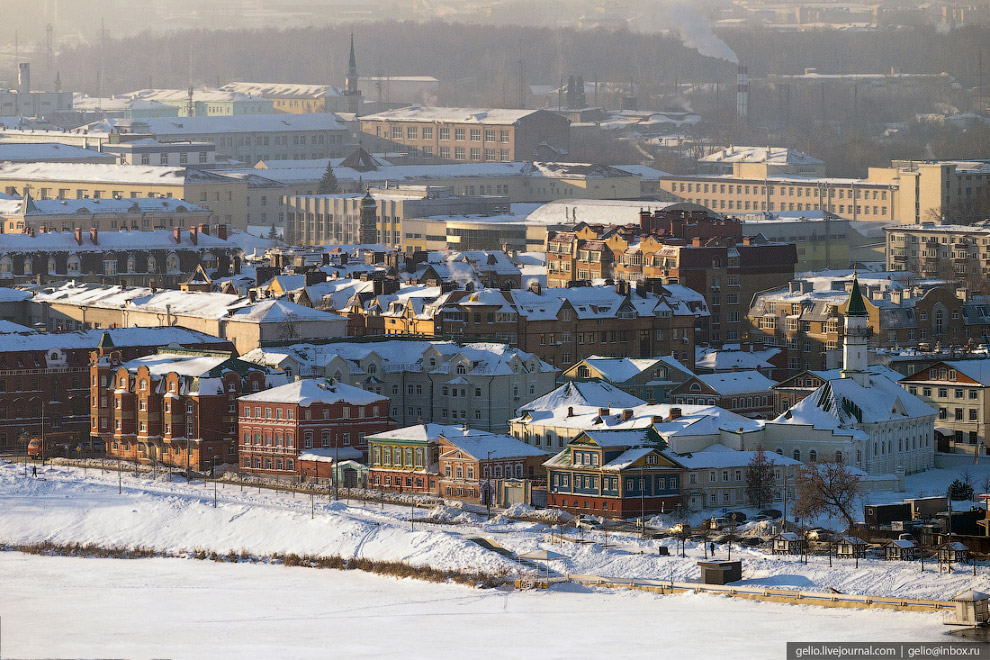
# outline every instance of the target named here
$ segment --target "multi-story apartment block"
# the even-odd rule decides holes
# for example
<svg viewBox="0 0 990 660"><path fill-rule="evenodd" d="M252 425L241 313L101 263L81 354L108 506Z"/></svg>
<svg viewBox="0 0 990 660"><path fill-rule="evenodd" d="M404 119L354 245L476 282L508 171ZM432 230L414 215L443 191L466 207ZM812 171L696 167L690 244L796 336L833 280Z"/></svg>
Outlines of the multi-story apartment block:
<svg viewBox="0 0 990 660"><path fill-rule="evenodd" d="M217 464L237 464L238 398L245 392L257 392L282 382L284 378L265 367L241 361L228 352L170 348L160 349L156 354L125 361L122 355L111 346L103 345L90 356L90 433L95 443L101 443L108 455L134 461L155 463L196 470L206 470Z"/></svg>
<svg viewBox="0 0 990 660"><path fill-rule="evenodd" d="M901 386L937 411L935 422L935 432L947 446L940 448L947 451L982 454L987 446L987 426L990 409L990 362L984 359L936 362L899 381Z"/></svg>
<svg viewBox="0 0 990 660"><path fill-rule="evenodd" d="M978 284L990 279L990 227L983 225L941 225L927 223L919 225L897 225L885 227L886 243L886 266L888 271L908 271L919 274L923 278L936 278L960 281L965 284Z"/></svg>
<svg viewBox="0 0 990 660"><path fill-rule="evenodd" d="M386 335L454 336L460 339L492 340L511 344L565 370L580 360L593 355L636 358L669 355L678 359L690 369L694 364L695 326L699 318L707 316L708 308L701 296L681 285L634 289L621 282L614 287L599 286L541 290L538 285L529 290L502 290L449 291L430 301L405 300L382 312Z"/></svg>
<svg viewBox="0 0 990 660"><path fill-rule="evenodd" d="M733 163L732 175L682 175L663 177L660 188L682 200L702 205L721 213L797 211L825 211L846 219L914 225L924 222L940 222L958 206L974 199L990 181L990 165L983 161L892 161L890 168L869 168L866 178L846 179L815 176L774 174L766 163Z"/></svg>
<svg viewBox="0 0 990 660"><path fill-rule="evenodd" d="M36 231L0 234L0 280L9 285L68 279L114 285L176 286L200 267L223 276L231 275L240 268L241 250L225 238L225 227L221 226L218 237L210 235L207 224L186 229L176 227L170 230L133 231L125 227L116 231L100 232L94 227L85 232L78 226L72 231ZM93 217L82 214L79 218L84 221Z"/></svg>
<svg viewBox="0 0 990 660"><path fill-rule="evenodd" d="M38 129L1 129L0 134L6 142L56 142L94 148L107 144L150 138L160 142L208 142L215 145L217 155L254 165L263 160L311 159L344 157L354 149L348 146L350 131L333 113L294 114L280 113L229 116L161 117L106 119L74 129L61 131Z"/></svg>
<svg viewBox="0 0 990 660"><path fill-rule="evenodd" d="M733 175L734 163L751 163L765 165L768 173L824 177L826 173L826 165L823 161L805 153L787 148L773 147L731 146L708 155L697 160L699 172L703 174Z"/></svg>
<svg viewBox="0 0 990 660"><path fill-rule="evenodd" d="M788 287L759 293L754 296L747 315L749 337L782 349L786 353L787 368L793 371L830 369L839 366L838 362L845 303L852 285L850 272L837 271L834 275L824 274L791 282ZM916 286L910 288L883 275L875 275L862 280L871 348L888 348L913 346L924 348L937 344L948 345L964 342L967 334L983 327L979 324L966 325L962 315L963 303L954 291L938 285L927 288Z"/></svg>
<svg viewBox="0 0 990 660"><path fill-rule="evenodd" d="M427 186L401 189L375 189L364 192L328 195L299 195L285 197L284 202L286 241L298 244L361 244L361 216L365 197L370 195L377 206L370 220L377 238L372 242L390 246L403 245L402 221L408 218L420 218L438 215L445 216L467 214L494 215L508 209L509 201L505 196L454 195L451 189Z"/></svg>
<svg viewBox="0 0 990 660"><path fill-rule="evenodd" d="M233 92L251 96L262 97L271 101L275 111L282 113L297 114L343 112L347 111L345 98L341 90L331 85L323 85L279 83L232 82L220 87L220 91Z"/></svg>
<svg viewBox="0 0 990 660"><path fill-rule="evenodd" d="M376 151L406 153L410 158L446 162L499 162L555 160L570 149L570 121L559 114L543 110L487 109L413 106L360 117L362 139L365 144L371 143Z"/></svg>
<svg viewBox="0 0 990 660"><path fill-rule="evenodd" d="M315 465L307 470L306 465L326 458L334 464L347 460L367 461L367 436L386 431L390 428L387 397L330 379L303 379L238 398L239 463L241 472L279 476L319 476Z"/></svg>
<svg viewBox="0 0 990 660"><path fill-rule="evenodd" d="M389 397L390 417L400 427L424 423L452 424L461 423L489 432L506 430L517 409L553 389L558 370L532 354L501 344L470 344L462 346L451 342L432 342L408 340L394 340L363 343L297 344L276 348L260 348L243 355L244 360L278 367L289 376L305 378L322 377Z"/></svg>
<svg viewBox="0 0 990 660"><path fill-rule="evenodd" d="M78 444L91 450L90 423L90 392L89 387L90 353L99 346L112 347L126 360L150 354L162 345L228 350L233 347L228 341L182 328L121 328L112 330L75 332L52 334L35 331L4 321L0 326L0 450L7 451L18 449L22 438L47 430L75 433Z"/></svg>
<svg viewBox="0 0 990 660"><path fill-rule="evenodd" d="M173 198L206 208L213 212L214 221L242 228L246 227L246 211L247 183L242 180L200 170L183 167L86 164L53 164L1 163L0 168L0 188L8 195L32 196L35 200L108 199L121 200L129 198Z"/></svg>
<svg viewBox="0 0 990 660"><path fill-rule="evenodd" d="M549 286L567 286L568 282L599 278L609 278L683 285L704 295L711 313L699 326L698 341L716 344L740 341L744 327L746 306L756 292L784 284L792 279L797 258L794 244L769 243L742 236L740 223L736 220L712 218L704 211L671 208L653 213L640 213L639 225L602 227L579 223L572 232L557 232L548 239L547 264Z"/></svg>

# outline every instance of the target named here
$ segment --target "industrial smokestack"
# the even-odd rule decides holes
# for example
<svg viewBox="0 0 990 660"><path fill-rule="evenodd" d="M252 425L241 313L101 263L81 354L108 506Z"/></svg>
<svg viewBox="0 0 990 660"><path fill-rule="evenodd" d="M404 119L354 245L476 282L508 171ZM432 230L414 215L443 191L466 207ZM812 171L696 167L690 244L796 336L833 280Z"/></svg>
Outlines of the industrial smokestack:
<svg viewBox="0 0 990 660"><path fill-rule="evenodd" d="M29 94L31 90L30 69L30 63L19 63L18 68L18 94Z"/></svg>
<svg viewBox="0 0 990 660"><path fill-rule="evenodd" d="M749 96L749 88L748 67L740 65L737 69L737 118L742 121L748 116Z"/></svg>

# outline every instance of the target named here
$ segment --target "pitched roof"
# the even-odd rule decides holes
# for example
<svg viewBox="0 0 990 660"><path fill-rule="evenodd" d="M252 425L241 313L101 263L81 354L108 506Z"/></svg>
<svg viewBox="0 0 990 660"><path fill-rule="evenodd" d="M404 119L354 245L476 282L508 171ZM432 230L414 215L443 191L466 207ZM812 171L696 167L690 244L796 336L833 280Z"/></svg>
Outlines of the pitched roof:
<svg viewBox="0 0 990 660"><path fill-rule="evenodd" d="M868 316L862 294L859 287L858 278L854 277L853 282L852 290L850 294L848 304L845 312L845 316L850 317L864 317Z"/></svg>
<svg viewBox="0 0 990 660"><path fill-rule="evenodd" d="M315 403L333 404L338 403L346 403L356 405L364 405L387 401L387 397L339 382L332 383L322 379L307 379L294 381L284 385L241 397L239 401L274 403L292 403L306 408Z"/></svg>

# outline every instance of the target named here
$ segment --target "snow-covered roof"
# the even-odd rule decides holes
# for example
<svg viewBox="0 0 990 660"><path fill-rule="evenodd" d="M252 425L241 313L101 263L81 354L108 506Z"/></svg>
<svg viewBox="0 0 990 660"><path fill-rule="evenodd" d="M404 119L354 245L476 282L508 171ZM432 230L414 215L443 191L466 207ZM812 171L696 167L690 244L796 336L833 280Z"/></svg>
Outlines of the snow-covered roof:
<svg viewBox="0 0 990 660"><path fill-rule="evenodd" d="M523 406L516 413L521 415L526 411L563 411L566 415L567 409L573 407L575 412L586 412L590 409L596 411L601 408L617 407L624 408L645 405L646 402L619 389L605 382L585 381L570 381L543 396L532 401Z"/></svg>
<svg viewBox="0 0 990 660"><path fill-rule="evenodd" d="M630 223L639 223L639 211L662 211L671 207L676 203L641 200L607 200L585 199L566 199L549 202L537 208L526 218L531 222L547 224L573 225L581 221L612 225L624 225ZM690 205L699 210L706 208L699 205ZM684 202L677 202L677 207L682 209Z"/></svg>
<svg viewBox="0 0 990 660"><path fill-rule="evenodd" d="M696 347L696 366L698 370L726 371L734 369L749 370L765 369L774 367L768 360L782 351L778 347L755 351L727 350L723 349L714 349L706 347Z"/></svg>
<svg viewBox="0 0 990 660"><path fill-rule="evenodd" d="M210 215L210 210L184 201L180 199L139 197L139 198L64 199L46 200L31 199L29 204L23 199L0 199L0 214L18 214L23 213L27 216L33 218L46 215L89 214L166 213L196 213Z"/></svg>
<svg viewBox="0 0 990 660"><path fill-rule="evenodd" d="M476 435L492 435L488 432L478 429L467 428L459 425L444 425L429 423L431 424L421 424L392 430L372 435L366 436L366 440L370 441L377 440L387 440L421 442L437 442L441 435L450 441L460 437L468 437Z"/></svg>
<svg viewBox="0 0 990 660"><path fill-rule="evenodd" d="M161 136L224 133L286 132L327 130L336 131L344 131L345 127L334 113L319 113L301 114L279 113L277 114L256 114L209 116L141 118L127 119L108 119L75 129L70 132L81 133L90 129L101 130L112 129L120 133L129 133L148 134Z"/></svg>
<svg viewBox="0 0 990 660"><path fill-rule="evenodd" d="M882 376L869 375L869 387L864 387L851 378L841 378L828 381L777 418L772 422L783 424L806 424L818 429L828 429L854 431L851 435L861 434L860 425L931 416L936 412L916 396L910 394L896 383Z"/></svg>
<svg viewBox="0 0 990 660"><path fill-rule="evenodd" d="M303 407L308 407L316 403L328 404L345 403L356 405L365 405L388 401L387 397L339 382L331 383L322 379L303 379L260 392L240 397L239 401L254 402L296 404Z"/></svg>
<svg viewBox="0 0 990 660"><path fill-rule="evenodd" d="M297 460L302 461L323 462L332 463L337 460L341 463L348 460L360 460L364 457L361 451L353 447L337 447L335 448L315 448L305 449L300 452Z"/></svg>
<svg viewBox="0 0 990 660"><path fill-rule="evenodd" d="M240 93L247 95L269 98L282 98L309 99L333 97L342 97L342 91L331 85L323 85L288 83L233 82L221 86L220 90Z"/></svg>
<svg viewBox="0 0 990 660"><path fill-rule="evenodd" d="M504 434L483 434L479 433L467 435L460 433L453 433L448 436L446 433L441 433L444 439L452 445L473 457L481 460L494 459L501 459L532 456L545 456L547 452Z"/></svg>
<svg viewBox="0 0 990 660"><path fill-rule="evenodd" d="M42 143L0 143L0 162L10 162L21 161L36 162L58 160L78 160L95 159L115 163L115 157L97 151L60 143L40 142Z"/></svg>
<svg viewBox="0 0 990 660"><path fill-rule="evenodd" d="M772 147L731 146L727 148L699 159L703 163L756 163L779 164L821 165L825 162L802 152L788 148Z"/></svg>
<svg viewBox="0 0 990 660"><path fill-rule="evenodd" d="M486 108L435 107L431 106L413 105L359 117L362 121L433 121L486 124L512 124L539 111L538 110Z"/></svg>
<svg viewBox="0 0 990 660"><path fill-rule="evenodd" d="M195 246L191 241L187 230L182 230L182 243L176 243L173 232L169 230L136 231L113 231L99 232L96 245L92 242L90 234L84 231L82 235L82 244L77 243L74 233L58 231L38 233L34 235L19 233L10 233L0 234L0 252L30 252L34 251L55 252L99 252L137 250L170 249L203 250L216 249L236 250L236 246L223 239L210 235L199 233Z"/></svg>
<svg viewBox="0 0 990 660"><path fill-rule="evenodd" d="M147 367L151 375L160 376L174 372L181 376L198 377L203 375L230 359L230 355L179 354L168 352L164 352L138 358L125 362L120 366L134 373L141 366Z"/></svg>
<svg viewBox="0 0 990 660"><path fill-rule="evenodd" d="M79 182L96 183L105 185L122 184L152 186L183 186L189 184L200 184L230 182L230 178L205 170L182 167L151 165L132 165L77 163L49 163L45 162L13 163L2 162L0 166L0 178L61 182Z"/></svg>
<svg viewBox="0 0 990 660"><path fill-rule="evenodd" d="M346 321L345 317L332 313L304 306L281 299L265 299L237 309L228 319L232 322L267 323L301 322L314 321L318 322L337 321Z"/></svg>
<svg viewBox="0 0 990 660"><path fill-rule="evenodd" d="M5 334L0 342L0 352L34 351L83 349L94 350L105 332L115 347L142 346L168 346L173 344L190 347L195 346L226 343L226 341L204 333L179 327L153 327L135 328L98 329L63 333L42 333L34 332Z"/></svg>
<svg viewBox="0 0 990 660"><path fill-rule="evenodd" d="M758 371L739 371L735 372L697 375L697 379L720 394L725 396L769 390L777 382L768 378Z"/></svg>
<svg viewBox="0 0 990 660"><path fill-rule="evenodd" d="M600 447L655 447L656 443L649 436L644 430L623 430L619 431L607 430L589 430L574 439L576 440L583 438Z"/></svg>
<svg viewBox="0 0 990 660"><path fill-rule="evenodd" d="M949 368L957 370L958 372L983 385L990 385L990 360L980 359L976 360L962 360L946 361L945 363Z"/></svg>
<svg viewBox="0 0 990 660"><path fill-rule="evenodd" d="M700 451L678 454L671 452L665 452L678 463L689 469L718 468L743 467L748 466L756 455L756 451L739 451L721 444L714 444ZM777 466L799 466L803 464L799 461L789 457L765 452L766 460Z"/></svg>
<svg viewBox="0 0 990 660"><path fill-rule="evenodd" d="M684 373L691 374L689 370L673 357L663 356L655 358L620 358L596 356L591 356L583 360L588 366L596 370L606 380L612 383L623 383L639 375L648 370L655 369L660 365L676 369Z"/></svg>

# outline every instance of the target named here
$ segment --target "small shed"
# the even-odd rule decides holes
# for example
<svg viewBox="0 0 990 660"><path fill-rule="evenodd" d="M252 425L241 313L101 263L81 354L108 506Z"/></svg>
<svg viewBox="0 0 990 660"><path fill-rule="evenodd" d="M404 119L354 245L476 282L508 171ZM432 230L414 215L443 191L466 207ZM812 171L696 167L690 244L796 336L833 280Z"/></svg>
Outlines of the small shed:
<svg viewBox="0 0 990 660"><path fill-rule="evenodd" d="M917 558L918 549L914 541L903 539L895 539L888 542L884 547L884 555L886 560L896 560L909 561Z"/></svg>
<svg viewBox="0 0 990 660"><path fill-rule="evenodd" d="M984 593L973 590L967 590L956 595L952 599L955 605L955 610L944 612L943 617L943 623L947 625L954 625L975 626L990 622L990 597Z"/></svg>
<svg viewBox="0 0 990 660"><path fill-rule="evenodd" d="M741 561L702 561L697 563L701 570L701 583L708 584L723 585L728 583L737 581L742 579Z"/></svg>
<svg viewBox="0 0 990 660"><path fill-rule="evenodd" d="M939 561L946 562L963 562L968 561L969 551L967 546L958 541L951 541L939 545L937 549Z"/></svg>
<svg viewBox="0 0 990 660"><path fill-rule="evenodd" d="M836 556L840 558L865 558L868 546L866 542L858 537L848 536L843 536L836 544Z"/></svg>
<svg viewBox="0 0 990 660"><path fill-rule="evenodd" d="M774 555L801 554L805 546L805 540L799 535L792 532L783 532L772 537L772 551Z"/></svg>

